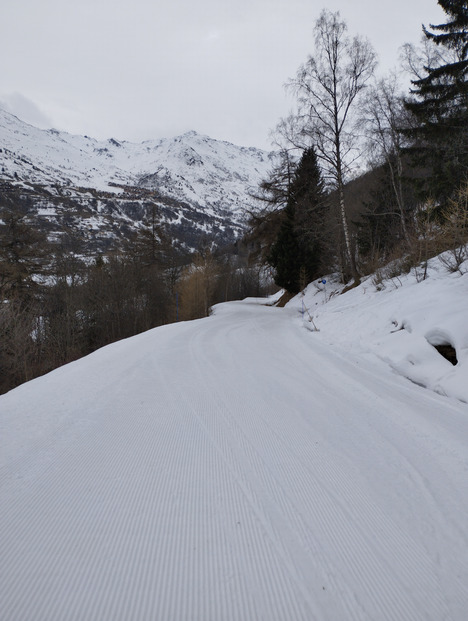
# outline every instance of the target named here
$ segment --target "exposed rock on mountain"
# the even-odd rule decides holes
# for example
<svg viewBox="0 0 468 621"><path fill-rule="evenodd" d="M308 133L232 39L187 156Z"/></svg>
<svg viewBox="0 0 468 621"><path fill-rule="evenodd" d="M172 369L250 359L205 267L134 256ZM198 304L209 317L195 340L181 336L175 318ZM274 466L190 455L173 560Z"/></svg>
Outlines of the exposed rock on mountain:
<svg viewBox="0 0 468 621"><path fill-rule="evenodd" d="M141 224L148 210L157 207L160 216L176 245L187 248L195 248L206 239L213 240L219 245L231 243L241 235L246 223L248 209L256 203L252 195L271 167L274 154L254 148L240 147L191 132L171 139L151 140L138 144L116 140L98 141L90 137L73 135L55 130L41 130L27 124L0 108L0 197L3 204L10 204L27 213L30 220L46 231L51 239L78 237L90 251L104 251Z"/></svg>

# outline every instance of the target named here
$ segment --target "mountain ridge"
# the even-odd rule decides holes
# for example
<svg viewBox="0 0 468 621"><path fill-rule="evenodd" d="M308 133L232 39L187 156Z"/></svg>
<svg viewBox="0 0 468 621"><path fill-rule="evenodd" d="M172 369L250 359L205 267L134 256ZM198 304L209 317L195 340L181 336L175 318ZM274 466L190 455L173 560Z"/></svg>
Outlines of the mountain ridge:
<svg viewBox="0 0 468 621"><path fill-rule="evenodd" d="M37 219L48 197L53 197L49 206L49 229L53 219L53 210L57 202L57 193L67 195L68 201L77 203L97 219L94 224L108 240L116 235L116 230L109 231L110 220L102 219L102 211L110 211L119 223L131 228L140 225L141 218L135 214L144 210L144 203L150 199L159 205L163 222L169 226L171 234L187 247L193 248L199 238L214 236L222 244L235 242L245 228L248 212L256 202L252 195L271 167L275 154L251 147L239 147L228 142L211 139L192 130L174 138L151 139L136 143L114 139L98 140L91 137L71 134L54 129L44 130L25 123L13 115L0 108L0 180L5 188L17 194L28 193L28 202L36 203L36 209L29 209L29 214ZM96 200L104 201L107 205L96 205ZM135 209L135 201L140 201L140 209ZM69 206L67 216L73 215L73 211ZM76 222L77 228L82 229L82 222Z"/></svg>

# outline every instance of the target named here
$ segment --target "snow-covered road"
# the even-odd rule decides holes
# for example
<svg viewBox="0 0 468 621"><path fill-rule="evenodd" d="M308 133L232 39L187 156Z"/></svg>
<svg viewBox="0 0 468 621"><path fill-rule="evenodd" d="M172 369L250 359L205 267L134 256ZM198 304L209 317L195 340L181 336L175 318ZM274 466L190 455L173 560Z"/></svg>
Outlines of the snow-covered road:
<svg viewBox="0 0 468 621"><path fill-rule="evenodd" d="M384 364L366 357L357 358L327 346L319 333L308 332L292 312L249 301L218 306L212 318L166 326L110 346L0 397L1 473L0 621L386 621L466 621L468 606L468 406L425 390L392 373Z"/></svg>

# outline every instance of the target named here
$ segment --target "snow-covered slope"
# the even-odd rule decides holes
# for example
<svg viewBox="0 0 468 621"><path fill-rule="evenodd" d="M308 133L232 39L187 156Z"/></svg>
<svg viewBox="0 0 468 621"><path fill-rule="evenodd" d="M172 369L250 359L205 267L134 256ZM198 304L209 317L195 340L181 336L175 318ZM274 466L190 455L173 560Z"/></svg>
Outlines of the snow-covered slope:
<svg viewBox="0 0 468 621"><path fill-rule="evenodd" d="M147 199L161 199L166 211L171 204L172 213L164 215L171 221L180 220L182 216L196 227L197 220L201 220L200 228L206 234L210 234L210 225L232 228L232 241L246 223L247 211L254 203L252 195L271 167L274 155L254 148L240 147L191 132L171 139L151 140L138 144L113 139L98 141L90 137L72 135L54 130L41 130L24 123L0 108L0 182L30 189L39 187L57 195L57 185L62 194L79 199L80 204L91 204L97 192L109 194L116 201L126 199L126 203ZM125 217L125 209L116 210L116 217ZM132 219L133 212L130 208L127 212L127 221ZM83 193L83 189L92 190L94 195ZM95 217L99 218L100 214L96 209ZM199 218L193 215L193 211L198 212Z"/></svg>
<svg viewBox="0 0 468 621"><path fill-rule="evenodd" d="M165 326L115 344L0 396L1 479L0 594L2 621L128 621L178 620L217 621L325 621L466 620L468 599L468 404L413 384L389 366L388 347L374 347L378 340L398 339L399 359L409 359L415 345L422 356L418 334L429 330L449 331L459 356L460 374L466 379L467 323L457 319L466 313L467 277L431 271L429 280L417 284L410 278L379 292L370 282L339 297L309 290L305 298L320 332L310 332L311 322L302 319L302 301L299 297L284 309L270 307L257 300L219 305L211 318ZM403 338L394 329L404 324L409 335Z"/></svg>
<svg viewBox="0 0 468 621"><path fill-rule="evenodd" d="M395 371L413 382L445 395L468 402L468 260L460 266L460 270L450 274L446 266L451 260L451 253L447 252L428 261L427 279L422 279L423 269L413 268L410 273L382 280L374 275L366 278L360 286L350 291L344 296L338 295L343 287L332 280L310 284L304 293L293 299L288 305L304 318L305 325L312 330L320 330L320 337L325 339L333 347L384 361ZM455 350L457 364L451 363L437 351L436 346L449 346Z"/></svg>

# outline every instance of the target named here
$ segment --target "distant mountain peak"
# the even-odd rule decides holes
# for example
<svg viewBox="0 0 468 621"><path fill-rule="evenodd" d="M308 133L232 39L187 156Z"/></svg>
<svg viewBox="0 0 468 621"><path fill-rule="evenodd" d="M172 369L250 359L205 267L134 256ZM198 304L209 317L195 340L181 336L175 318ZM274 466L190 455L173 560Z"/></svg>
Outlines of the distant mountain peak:
<svg viewBox="0 0 468 621"><path fill-rule="evenodd" d="M139 226L138 220L151 192L153 201L157 197L164 216L176 235L176 226L185 227L185 237L193 240L202 235L219 237L223 243L235 240L245 227L248 213L254 203L251 194L270 170L275 154L254 148L240 147L224 141L215 140L191 130L179 136L135 143L110 138L103 141L86 136L73 135L56 129L42 130L27 124L0 108L0 181L15 187L27 187L31 193L41 193L43 206L43 194L56 194L58 186L72 199L87 206L95 219L96 230L109 225L110 216L103 217L99 203L83 198L80 192L88 188L95 196L114 195L114 203L105 207L112 212L112 218L125 220L127 226ZM141 208L135 208L139 200Z"/></svg>

